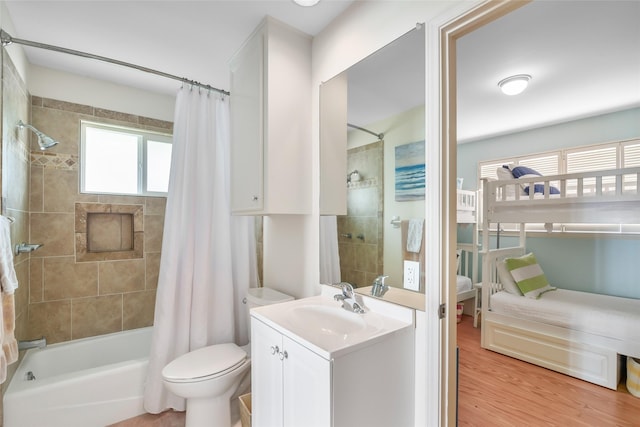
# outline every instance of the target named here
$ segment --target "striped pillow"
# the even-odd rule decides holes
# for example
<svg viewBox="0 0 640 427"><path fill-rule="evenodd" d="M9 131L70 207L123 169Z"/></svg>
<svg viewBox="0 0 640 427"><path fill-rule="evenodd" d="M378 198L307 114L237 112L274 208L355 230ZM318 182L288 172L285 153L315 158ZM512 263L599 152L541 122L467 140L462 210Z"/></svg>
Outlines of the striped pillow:
<svg viewBox="0 0 640 427"><path fill-rule="evenodd" d="M505 262L507 269L511 274L518 287L525 297L537 299L545 292L557 289L550 285L545 276L535 257L532 253L530 253L518 258L506 258Z"/></svg>

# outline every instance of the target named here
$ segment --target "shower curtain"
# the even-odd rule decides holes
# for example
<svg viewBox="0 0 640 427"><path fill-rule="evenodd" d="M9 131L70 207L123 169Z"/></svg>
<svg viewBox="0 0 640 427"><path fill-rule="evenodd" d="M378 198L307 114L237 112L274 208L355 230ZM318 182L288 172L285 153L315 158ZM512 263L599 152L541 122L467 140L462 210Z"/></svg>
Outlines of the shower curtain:
<svg viewBox="0 0 640 427"><path fill-rule="evenodd" d="M257 285L257 271L255 251L254 223L252 217L232 217L230 213L229 190L229 101L219 95L194 88L183 87L178 93L176 100L171 168L166 208L160 267L155 309L154 326L144 400L145 411L158 413L168 409L185 410L185 400L166 391L163 386L161 372L165 365L181 355L205 346L232 341L240 345L248 343L247 308L242 301L249 287Z"/></svg>
<svg viewBox="0 0 640 427"><path fill-rule="evenodd" d="M337 216L320 216L320 236L319 240L320 278L320 283L325 284L333 284L341 282L340 260L339 256L338 239Z"/></svg>

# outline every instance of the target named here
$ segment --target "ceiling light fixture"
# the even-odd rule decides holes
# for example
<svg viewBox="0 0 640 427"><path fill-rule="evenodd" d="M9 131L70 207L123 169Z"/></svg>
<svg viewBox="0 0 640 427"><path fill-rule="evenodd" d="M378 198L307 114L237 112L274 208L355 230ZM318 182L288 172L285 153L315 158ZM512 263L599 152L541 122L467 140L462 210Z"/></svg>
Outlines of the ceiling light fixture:
<svg viewBox="0 0 640 427"><path fill-rule="evenodd" d="M301 6L306 7L310 7L316 5L321 0L293 0L295 3Z"/></svg>
<svg viewBox="0 0 640 427"><path fill-rule="evenodd" d="M517 75L511 76L500 81L498 85L504 94L512 96L512 95L516 95L521 93L527 88L528 84L531 79L531 75L525 74L521 74Z"/></svg>

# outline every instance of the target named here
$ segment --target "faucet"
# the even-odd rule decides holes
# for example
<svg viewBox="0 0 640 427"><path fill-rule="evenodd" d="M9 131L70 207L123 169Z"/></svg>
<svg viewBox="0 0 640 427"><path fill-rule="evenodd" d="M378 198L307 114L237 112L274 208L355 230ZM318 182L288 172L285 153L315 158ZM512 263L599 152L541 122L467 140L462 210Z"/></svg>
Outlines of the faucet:
<svg viewBox="0 0 640 427"><path fill-rule="evenodd" d="M373 285L371 291L371 295L373 296L380 297L384 295L389 288L389 286L384 283L385 279L389 276L379 276L374 280Z"/></svg>
<svg viewBox="0 0 640 427"><path fill-rule="evenodd" d="M350 283L346 282L340 282L339 285L343 293L334 295L334 300L338 301L342 301L342 307L348 311L349 311L361 314L365 313L365 310L360 302L357 301L355 293L353 287Z"/></svg>
<svg viewBox="0 0 640 427"><path fill-rule="evenodd" d="M34 348L45 348L46 346L46 339L44 336L39 339L20 341L18 341L18 347L19 351Z"/></svg>

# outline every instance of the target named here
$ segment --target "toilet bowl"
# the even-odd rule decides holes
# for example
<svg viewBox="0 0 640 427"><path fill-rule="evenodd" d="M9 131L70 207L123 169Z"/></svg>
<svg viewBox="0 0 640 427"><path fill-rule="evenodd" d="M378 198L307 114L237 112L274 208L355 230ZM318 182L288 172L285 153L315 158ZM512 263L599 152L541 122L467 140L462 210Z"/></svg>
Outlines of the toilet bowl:
<svg viewBox="0 0 640 427"><path fill-rule="evenodd" d="M164 386L172 393L186 399L186 418L185 427L218 426L224 427L231 425L230 399L249 372L250 364L250 345L240 347L232 343L226 343L204 347L185 354L177 358L165 366L162 372ZM251 288L246 298L249 308L292 300L292 297L268 288Z"/></svg>

